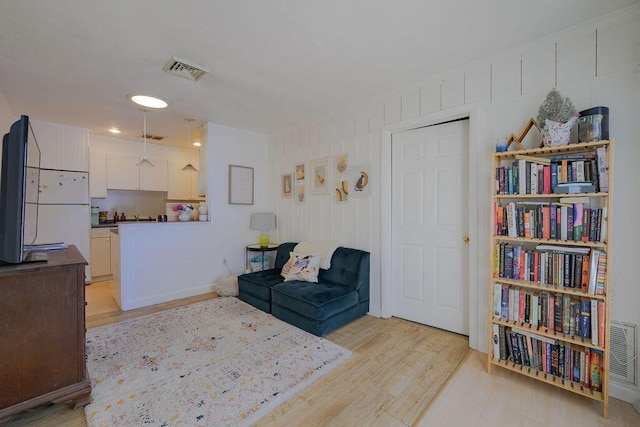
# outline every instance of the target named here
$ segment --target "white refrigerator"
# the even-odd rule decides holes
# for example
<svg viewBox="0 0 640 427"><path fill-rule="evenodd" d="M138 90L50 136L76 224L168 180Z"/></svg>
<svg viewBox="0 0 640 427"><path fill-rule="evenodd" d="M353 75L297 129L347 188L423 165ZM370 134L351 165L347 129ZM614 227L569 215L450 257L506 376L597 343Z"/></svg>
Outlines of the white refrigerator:
<svg viewBox="0 0 640 427"><path fill-rule="evenodd" d="M88 263L90 259L90 234L91 230L90 219L89 179L87 172L68 171L47 169L40 169L37 217L37 235L34 244L64 243L68 245L75 245ZM36 218L27 218L25 226L25 244L30 244L35 234ZM91 274L89 264L85 271L85 279L88 284L91 280ZM36 213L32 210L26 214L32 216ZM31 176L27 179L38 178ZM31 174L38 174L34 170Z"/></svg>

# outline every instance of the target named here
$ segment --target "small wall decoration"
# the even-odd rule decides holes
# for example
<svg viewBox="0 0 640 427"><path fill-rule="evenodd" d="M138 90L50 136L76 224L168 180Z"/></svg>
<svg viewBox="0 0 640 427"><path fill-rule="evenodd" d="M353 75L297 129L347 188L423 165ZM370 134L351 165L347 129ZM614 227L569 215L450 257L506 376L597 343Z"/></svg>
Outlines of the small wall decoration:
<svg viewBox="0 0 640 427"><path fill-rule="evenodd" d="M282 176L281 189L281 194L283 198L291 198L293 197L294 183L294 174L283 174Z"/></svg>
<svg viewBox="0 0 640 427"><path fill-rule="evenodd" d="M350 167L350 188L349 197L353 198L366 197L371 197L371 165L367 163L365 164L354 165Z"/></svg>
<svg viewBox="0 0 640 427"><path fill-rule="evenodd" d="M347 154L342 154L334 157L334 161L333 165L334 169L334 173L336 177L343 176L348 176L348 158Z"/></svg>
<svg viewBox="0 0 640 427"><path fill-rule="evenodd" d="M295 181L297 182L306 180L305 169L305 163L299 163L295 165Z"/></svg>
<svg viewBox="0 0 640 427"><path fill-rule="evenodd" d="M349 188L349 182L348 178L340 178L335 181L334 189L335 197L335 202L342 203L348 201L349 193L350 189Z"/></svg>
<svg viewBox="0 0 640 427"><path fill-rule="evenodd" d="M304 183L297 183L295 186L295 195L296 203L299 204L304 204L306 201L306 184Z"/></svg>
<svg viewBox="0 0 640 427"><path fill-rule="evenodd" d="M329 191L329 162L328 158L323 158L311 161L310 165L311 181L311 192L314 194L327 194Z"/></svg>
<svg viewBox="0 0 640 427"><path fill-rule="evenodd" d="M228 176L228 204L247 205L253 205L254 201L254 168L250 167L234 165L229 165Z"/></svg>

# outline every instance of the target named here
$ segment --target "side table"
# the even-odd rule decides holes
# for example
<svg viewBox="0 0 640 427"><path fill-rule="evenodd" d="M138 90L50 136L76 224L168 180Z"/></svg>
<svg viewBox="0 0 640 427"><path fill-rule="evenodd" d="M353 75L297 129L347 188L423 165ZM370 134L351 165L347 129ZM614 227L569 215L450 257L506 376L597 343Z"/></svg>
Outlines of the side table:
<svg viewBox="0 0 640 427"><path fill-rule="evenodd" d="M266 252L276 251L280 245L272 243L266 246L260 246L259 244L255 244L247 245L245 249L245 253L246 269L249 270L249 252L260 252L263 260L262 262L263 271L265 268L265 261L264 256Z"/></svg>

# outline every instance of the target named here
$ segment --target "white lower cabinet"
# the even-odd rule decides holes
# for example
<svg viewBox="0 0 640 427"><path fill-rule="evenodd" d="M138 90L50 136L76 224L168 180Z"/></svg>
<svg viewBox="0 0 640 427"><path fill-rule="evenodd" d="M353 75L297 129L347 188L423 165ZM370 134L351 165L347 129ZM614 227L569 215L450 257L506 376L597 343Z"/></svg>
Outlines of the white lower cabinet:
<svg viewBox="0 0 640 427"><path fill-rule="evenodd" d="M92 228L91 249L91 266L92 276L95 278L102 276L108 276L112 274L111 261L111 237L109 228Z"/></svg>

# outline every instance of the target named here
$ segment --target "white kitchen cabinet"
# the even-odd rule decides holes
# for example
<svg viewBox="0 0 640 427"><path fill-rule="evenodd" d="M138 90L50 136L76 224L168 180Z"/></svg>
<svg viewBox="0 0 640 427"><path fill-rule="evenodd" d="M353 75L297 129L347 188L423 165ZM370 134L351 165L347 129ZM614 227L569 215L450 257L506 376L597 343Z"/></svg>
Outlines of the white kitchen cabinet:
<svg viewBox="0 0 640 427"><path fill-rule="evenodd" d="M186 165L186 161L174 161L170 160L168 170L168 189L167 198L171 200L203 200L203 198L198 196L198 176L199 172L183 171L182 168ZM191 162L197 170L198 168L198 162Z"/></svg>
<svg viewBox="0 0 640 427"><path fill-rule="evenodd" d="M139 190L158 191L168 191L167 166L167 160L149 157L148 159L155 167L139 167Z"/></svg>
<svg viewBox="0 0 640 427"><path fill-rule="evenodd" d="M191 197L191 184L193 172L189 172L181 170L185 166L185 162L169 160L168 163L168 188L167 199L181 200L188 199Z"/></svg>
<svg viewBox="0 0 640 427"><path fill-rule="evenodd" d="M162 159L147 158L155 167L140 167L136 164L140 161L140 157L135 155L109 152L107 155L107 189L132 190L167 191L167 161Z"/></svg>
<svg viewBox="0 0 640 427"><path fill-rule="evenodd" d="M89 189L91 198L106 198L107 194L107 153L90 149L89 154Z"/></svg>
<svg viewBox="0 0 640 427"><path fill-rule="evenodd" d="M110 152L107 155L107 162L106 166L107 170L107 189L132 190L139 190L139 185L138 156L130 154L126 154Z"/></svg>
<svg viewBox="0 0 640 427"><path fill-rule="evenodd" d="M112 274L111 263L111 237L110 228L92 228L91 249L91 269L93 278L104 276L108 276Z"/></svg>

